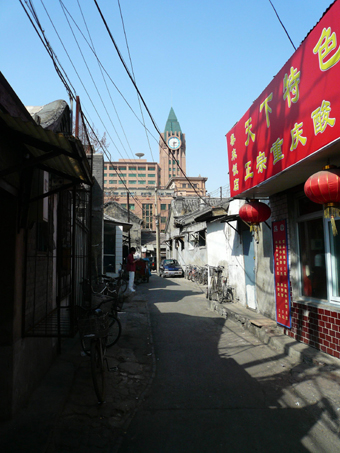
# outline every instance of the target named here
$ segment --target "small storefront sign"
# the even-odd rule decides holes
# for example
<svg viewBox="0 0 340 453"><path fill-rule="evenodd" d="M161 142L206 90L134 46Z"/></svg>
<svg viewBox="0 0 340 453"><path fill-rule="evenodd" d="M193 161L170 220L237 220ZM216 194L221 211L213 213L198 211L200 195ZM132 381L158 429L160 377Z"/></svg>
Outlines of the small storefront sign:
<svg viewBox="0 0 340 453"><path fill-rule="evenodd" d="M227 141L231 197L236 196L262 183L301 161L330 143L339 139L340 106L339 97L340 61L340 0L333 4L268 86L254 102L245 114L226 135Z"/></svg>
<svg viewBox="0 0 340 453"><path fill-rule="evenodd" d="M274 276L275 286L276 308L276 317L277 323L291 329L291 313L290 294L288 250L287 241L287 235L286 220L272 222L273 241L274 261Z"/></svg>

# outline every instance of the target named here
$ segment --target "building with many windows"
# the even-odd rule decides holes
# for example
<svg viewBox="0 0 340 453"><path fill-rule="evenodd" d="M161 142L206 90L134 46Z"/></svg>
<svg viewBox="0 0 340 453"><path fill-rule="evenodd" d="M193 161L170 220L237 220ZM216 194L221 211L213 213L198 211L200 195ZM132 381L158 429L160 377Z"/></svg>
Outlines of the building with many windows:
<svg viewBox="0 0 340 453"><path fill-rule="evenodd" d="M164 131L160 136L159 145L159 162L150 162L145 159L119 159L119 161L104 163L104 178L105 202L114 201L120 204L143 220L143 228L155 231L155 203L157 203L157 208L160 224L160 231L164 231L171 203L175 196L206 196L205 182L208 178L200 177L186 177L186 144L185 135L182 131L173 108L171 108Z"/></svg>

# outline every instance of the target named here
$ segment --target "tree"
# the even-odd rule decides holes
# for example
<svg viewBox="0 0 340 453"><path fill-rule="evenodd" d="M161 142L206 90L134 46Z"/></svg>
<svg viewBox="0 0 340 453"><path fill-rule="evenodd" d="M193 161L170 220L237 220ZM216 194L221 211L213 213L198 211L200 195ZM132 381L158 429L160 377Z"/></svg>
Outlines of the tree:
<svg viewBox="0 0 340 453"><path fill-rule="evenodd" d="M94 125L85 129L84 125L82 121L80 121L79 128L78 137L84 145L88 145L87 135L90 142L93 148L93 152L95 153L99 151L107 151L110 144L107 140L106 133L105 131L102 137L103 138L99 138L99 133L97 129L96 129ZM73 128L73 133L75 136L75 122ZM87 130L87 134L86 133Z"/></svg>

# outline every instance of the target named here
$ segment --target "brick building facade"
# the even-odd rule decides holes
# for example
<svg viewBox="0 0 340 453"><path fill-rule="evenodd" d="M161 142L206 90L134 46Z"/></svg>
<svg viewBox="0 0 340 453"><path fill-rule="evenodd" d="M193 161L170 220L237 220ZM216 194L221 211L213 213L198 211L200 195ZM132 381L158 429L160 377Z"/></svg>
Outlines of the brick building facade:
<svg viewBox="0 0 340 453"><path fill-rule="evenodd" d="M248 200L267 200L271 208L271 241L267 241L267 248L260 242L256 248L257 255L255 263L262 266L261 272L256 275L256 288L257 294L265 277L273 286L272 291L262 294L272 316L289 337L339 358L340 270L340 236L335 231L340 231L339 202L340 134L339 123L340 111L338 81L340 74L339 56L325 37L325 32L332 30L332 40L339 34L340 1L335 1L268 85L226 135L227 139L231 197ZM267 267L261 264L266 257L271 257Z"/></svg>
<svg viewBox="0 0 340 453"><path fill-rule="evenodd" d="M330 236L328 230L328 222L323 219L323 212L319 205L312 203L303 195L303 186L300 185L282 193L270 197L270 204L272 211L272 221L283 219L287 219L288 228L287 232L289 260L291 294L291 328L284 328L285 334L296 340L336 357L340 359L340 313L338 307L334 304L327 288L332 285L334 277L334 264L327 263L327 250L331 249L331 243L338 242L337 238ZM309 229L309 248L305 247L305 243L301 239L302 231L308 230L308 223L312 223ZM298 210L301 204L309 206L311 213L300 216ZM314 267L310 266L310 270L306 273L306 266L304 256L306 252L310 257L309 262L314 263ZM316 222L320 224L320 230L315 229ZM316 239L321 240L324 244L316 243ZM320 261L319 254L325 257ZM316 232L319 238L314 237ZM325 275L320 278L321 273Z"/></svg>
<svg viewBox="0 0 340 453"><path fill-rule="evenodd" d="M164 231L170 208L171 202L176 195L185 196L202 196L206 195L205 183L207 179L200 176L196 177L186 177L186 144L185 135L182 130L172 107L164 130L160 137L159 144L159 163L147 161L146 159L119 159L119 161L104 163L104 202L114 201L120 204L143 220L143 229L155 230L155 205L157 202L157 209L160 220L160 230ZM144 153L140 153L141 158Z"/></svg>

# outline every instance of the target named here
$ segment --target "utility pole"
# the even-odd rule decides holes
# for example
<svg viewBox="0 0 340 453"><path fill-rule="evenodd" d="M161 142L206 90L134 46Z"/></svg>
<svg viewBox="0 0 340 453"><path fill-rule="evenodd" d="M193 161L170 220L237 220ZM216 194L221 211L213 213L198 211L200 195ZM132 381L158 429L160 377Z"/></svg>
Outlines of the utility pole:
<svg viewBox="0 0 340 453"><path fill-rule="evenodd" d="M76 96L76 110L75 127L75 135L78 139L79 137L79 121L80 107L80 103L79 96ZM70 126L73 127L73 126L74 125Z"/></svg>
<svg viewBox="0 0 340 453"><path fill-rule="evenodd" d="M160 259L160 236L159 225L158 206L158 199L157 186L155 189L155 216L156 236L156 269L157 275L159 275Z"/></svg>
<svg viewBox="0 0 340 453"><path fill-rule="evenodd" d="M130 208L129 195L129 191L127 191L127 202L128 218L128 223L130 223ZM129 228L128 235L128 248L130 251L131 245L131 237L130 230Z"/></svg>

